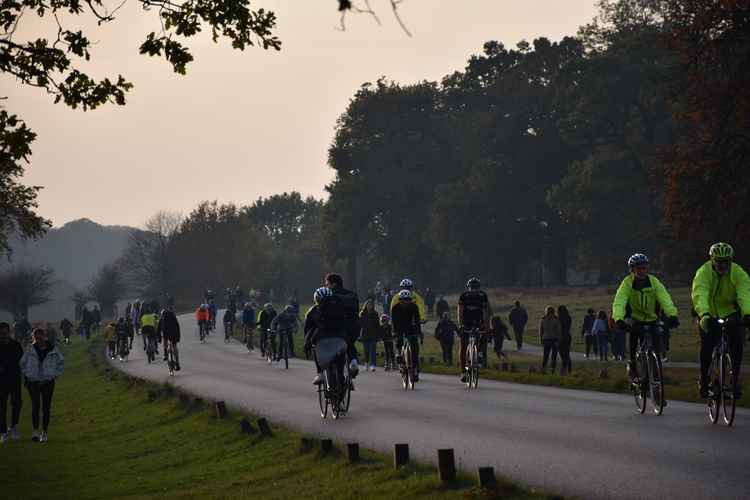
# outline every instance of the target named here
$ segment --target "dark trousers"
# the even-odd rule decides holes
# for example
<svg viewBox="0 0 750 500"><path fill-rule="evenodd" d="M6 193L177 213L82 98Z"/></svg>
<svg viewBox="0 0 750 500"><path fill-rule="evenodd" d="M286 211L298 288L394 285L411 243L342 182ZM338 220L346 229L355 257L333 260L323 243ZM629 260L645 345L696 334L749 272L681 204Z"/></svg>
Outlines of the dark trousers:
<svg viewBox="0 0 750 500"><path fill-rule="evenodd" d="M592 349L593 349L595 355L597 354L598 350L596 346L595 347L595 342L596 336L594 335L585 335L584 339L585 341L585 352L588 357L591 353Z"/></svg>
<svg viewBox="0 0 750 500"><path fill-rule="evenodd" d="M523 338L524 328L522 327L513 327L516 342L518 350L519 349L521 349L523 344Z"/></svg>
<svg viewBox="0 0 750 500"><path fill-rule="evenodd" d="M41 403L42 415L42 425L45 432L48 430L50 419L51 404L55 383L54 381L44 383L40 382L27 382L26 386L28 390L32 405L32 426L34 430L38 430L39 426L39 412Z"/></svg>
<svg viewBox="0 0 750 500"><path fill-rule="evenodd" d="M394 345L392 341L384 341L383 343L385 351L385 365L391 367L395 367L395 360Z"/></svg>
<svg viewBox="0 0 750 500"><path fill-rule="evenodd" d="M728 347L735 377L735 385L739 387L739 377L744 348L745 334L745 329L739 325L730 325L728 333ZM714 331L708 332L700 331L701 346L700 350L701 380L706 380L711 361L713 350L720 340L721 336L719 329L717 327Z"/></svg>
<svg viewBox="0 0 750 500"><path fill-rule="evenodd" d="M16 382L7 386L0 386L0 434L4 434L8 431L7 424L7 407L8 399L10 399L11 411L11 426L16 426L19 421L22 404L20 379Z"/></svg>
<svg viewBox="0 0 750 500"><path fill-rule="evenodd" d="M636 351L640 348L641 342L645 342L647 332L644 331L643 326L648 325L652 328L656 328L653 323L647 324L635 322L632 327L630 333L630 342L629 346L630 350L630 359L631 361L635 360ZM659 335L655 334L652 329L648 334L650 337L650 341L654 351L658 353L661 352ZM615 348L613 345L613 354L616 354ZM623 339L623 348L624 346L624 337Z"/></svg>
<svg viewBox="0 0 750 500"><path fill-rule="evenodd" d="M453 349L454 343L442 340L441 339L440 343L442 351L442 355L443 361L446 365L452 365L452 361Z"/></svg>
<svg viewBox="0 0 750 500"><path fill-rule="evenodd" d="M561 373L570 373L572 369L572 363L570 353L572 339L569 335L563 337L560 342L559 347L559 351L562 364L561 369Z"/></svg>
<svg viewBox="0 0 750 500"><path fill-rule="evenodd" d="M543 360L542 369L546 371L547 364L551 355L551 368L554 373L556 367L558 351L558 339L553 339L551 340L543 340L544 351L543 352Z"/></svg>

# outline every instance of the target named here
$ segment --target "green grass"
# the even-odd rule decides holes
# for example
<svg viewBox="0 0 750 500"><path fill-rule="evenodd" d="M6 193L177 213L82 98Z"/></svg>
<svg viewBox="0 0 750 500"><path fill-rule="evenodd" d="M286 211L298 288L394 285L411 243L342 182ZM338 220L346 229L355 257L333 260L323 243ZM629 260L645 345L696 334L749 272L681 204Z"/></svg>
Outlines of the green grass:
<svg viewBox="0 0 750 500"><path fill-rule="evenodd" d="M93 499L126 497L135 498L259 498L267 499L310 498L545 498L542 494L528 492L501 480L497 491L492 494L478 490L468 476L461 476L455 485L442 486L433 467L417 465L394 471L387 457L362 450L363 461L357 465L348 465L340 453L322 458L316 450L304 452L299 448L301 435L273 425L274 437L245 436L239 432L240 413L231 409L229 420L217 420L208 406L176 393L170 386L159 386L120 375L102 362L98 341L89 351L78 341L73 347L65 347L66 371L56 385L49 442L44 444L30 442L30 402L25 394L20 427L24 440L0 447L0 475L3 479L2 497L10 499L57 498Z"/></svg>

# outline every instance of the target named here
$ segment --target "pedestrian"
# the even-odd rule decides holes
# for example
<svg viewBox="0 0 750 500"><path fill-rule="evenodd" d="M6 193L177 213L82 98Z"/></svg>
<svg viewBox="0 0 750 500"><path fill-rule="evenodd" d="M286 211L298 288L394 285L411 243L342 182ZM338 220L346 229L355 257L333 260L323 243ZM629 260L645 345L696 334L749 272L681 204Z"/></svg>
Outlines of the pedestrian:
<svg viewBox="0 0 750 500"><path fill-rule="evenodd" d="M456 324L450 319L450 316L446 311L440 319L435 329L434 336L439 341L441 348L443 361L446 366L452 366L453 350L455 337L459 334Z"/></svg>
<svg viewBox="0 0 750 500"><path fill-rule="evenodd" d="M507 357L503 350L504 339L512 340L511 336L509 335L508 328L503 321L501 317L496 315L491 319L491 326L495 352L500 359L506 359Z"/></svg>
<svg viewBox="0 0 750 500"><path fill-rule="evenodd" d="M0 444L5 443L10 439L19 440L20 436L17 426L19 421L22 404L21 391L21 380L20 361L23 355L23 349L19 341L10 337L10 325L3 321L0 325ZM7 405L9 398L11 409L11 424L9 429L7 425Z"/></svg>
<svg viewBox="0 0 750 500"><path fill-rule="evenodd" d="M93 309L91 313L91 317L92 329L95 334L98 334L101 320L101 313L97 305L94 305Z"/></svg>
<svg viewBox="0 0 750 500"><path fill-rule="evenodd" d="M60 329L62 333L64 340L65 344L70 344L71 342L70 338L72 334L73 324L65 317L60 324Z"/></svg>
<svg viewBox="0 0 750 500"><path fill-rule="evenodd" d="M571 373L572 369L572 364L570 352L571 348L572 340L571 330L572 326L572 319L566 306L564 305L560 305L557 312L561 327L561 336L559 346L559 351L562 364L560 374L565 375Z"/></svg>
<svg viewBox="0 0 750 500"><path fill-rule="evenodd" d="M551 368L553 374L556 369L557 358L559 342L561 338L561 325L559 319L555 314L555 309L551 306L547 306L545 315L540 322L539 331L540 340L544 347L543 354L542 373L546 373L546 370L549 359L551 356Z"/></svg>
<svg viewBox="0 0 750 500"><path fill-rule="evenodd" d="M427 287L425 291L424 301L427 308L428 315L432 315L433 313L435 302L435 295L431 288Z"/></svg>
<svg viewBox="0 0 750 500"><path fill-rule="evenodd" d="M585 346L585 357L589 358L593 346L594 349L595 356L598 352L594 345L595 336L592 332L594 322L596 318L595 312L593 309L589 308L583 320L581 334L584 338Z"/></svg>
<svg viewBox="0 0 750 500"><path fill-rule="evenodd" d="M380 335L383 341L385 354L384 366L386 371L390 371L396 368L392 326L390 323L390 318L388 314L384 314L380 316L381 330Z"/></svg>
<svg viewBox="0 0 750 500"><path fill-rule="evenodd" d="M107 345L107 353L110 359L114 360L117 355L117 342L116 325L114 322L110 322L109 324L105 326L104 333L104 339Z"/></svg>
<svg viewBox="0 0 750 500"><path fill-rule="evenodd" d="M380 323L380 319L374 307L374 299L368 299L365 304L360 314L360 322L361 328L360 341L363 343L364 351L365 371L369 370L374 372L376 365L376 347L381 335Z"/></svg>
<svg viewBox="0 0 750 500"><path fill-rule="evenodd" d="M521 306L520 301L516 301L514 306L509 314L509 322L513 328L517 346L517 350L521 351L523 344L523 337L525 326L528 321L528 315L525 309Z"/></svg>
<svg viewBox="0 0 750 500"><path fill-rule="evenodd" d="M450 307L448 303L443 295L441 295L438 300L435 307L436 314L438 318L442 318L445 313L448 313L450 316Z"/></svg>
<svg viewBox="0 0 750 500"><path fill-rule="evenodd" d="M600 310L594 323L592 333L596 336L597 340L598 353L600 361L608 361L609 327L606 311Z"/></svg>
<svg viewBox="0 0 750 500"><path fill-rule="evenodd" d="M81 324L83 328L83 336L82 340L90 340L90 335L92 324L92 313L85 305L82 311L82 315Z"/></svg>
<svg viewBox="0 0 750 500"><path fill-rule="evenodd" d="M48 431L50 420L52 398L56 379L62 374L64 366L64 358L58 348L47 341L46 332L40 328L36 328L32 334L32 344L26 351L20 361L21 370L32 403L32 441L44 442L48 441ZM39 433L40 415L40 406L42 411L42 431Z"/></svg>

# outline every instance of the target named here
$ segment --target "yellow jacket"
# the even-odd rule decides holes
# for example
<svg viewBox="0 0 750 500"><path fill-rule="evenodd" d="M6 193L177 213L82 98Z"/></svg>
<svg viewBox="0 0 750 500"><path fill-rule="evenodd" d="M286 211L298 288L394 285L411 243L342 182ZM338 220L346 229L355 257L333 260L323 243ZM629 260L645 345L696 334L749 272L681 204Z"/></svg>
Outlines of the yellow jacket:
<svg viewBox="0 0 750 500"><path fill-rule="evenodd" d="M713 317L725 318L739 310L744 315L750 315L750 278L745 270L733 261L729 272L721 277L713 268L711 261L708 261L697 270L692 285L692 296L693 306L699 317L709 314Z"/></svg>
<svg viewBox="0 0 750 500"><path fill-rule="evenodd" d="M427 320L427 310L423 298L416 292L412 290L412 301L416 304L418 308L421 321L424 324ZM399 296L397 291L394 295L391 301L389 309L389 315L394 306L399 302Z"/></svg>
<svg viewBox="0 0 750 500"><path fill-rule="evenodd" d="M654 276L649 273L648 278L651 286L637 290L633 288L634 276L632 273L624 278L615 296L612 308L612 316L614 321L619 321L625 319L627 307L630 306L632 319L641 322L655 322L658 318L656 305L659 304L667 317L677 316L677 310L665 286Z"/></svg>

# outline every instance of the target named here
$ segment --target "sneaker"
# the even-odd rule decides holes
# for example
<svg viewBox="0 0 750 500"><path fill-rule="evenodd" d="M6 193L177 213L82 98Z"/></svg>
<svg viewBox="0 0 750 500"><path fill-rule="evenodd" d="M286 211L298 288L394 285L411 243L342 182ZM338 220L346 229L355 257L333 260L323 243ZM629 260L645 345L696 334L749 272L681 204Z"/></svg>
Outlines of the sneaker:
<svg viewBox="0 0 750 500"><path fill-rule="evenodd" d="M48 442L48 437L47 432L42 431L39 437L39 441L40 443L44 442Z"/></svg>
<svg viewBox="0 0 750 500"><path fill-rule="evenodd" d="M9 435L10 439L17 441L21 439L21 437L19 432L16 426L12 426L9 430Z"/></svg>
<svg viewBox="0 0 750 500"><path fill-rule="evenodd" d="M464 373L460 378L460 382L462 383L466 383L468 380L468 374Z"/></svg>
<svg viewBox="0 0 750 500"><path fill-rule="evenodd" d="M375 372L376 370L376 369L375 365L372 365L370 369L371 372Z"/></svg>
<svg viewBox="0 0 750 500"><path fill-rule="evenodd" d="M317 374L313 381L313 385L321 385L323 380L320 374Z"/></svg>
<svg viewBox="0 0 750 500"><path fill-rule="evenodd" d="M39 442L40 438L40 433L36 430L35 429L32 433L31 440L33 442Z"/></svg>
<svg viewBox="0 0 750 500"><path fill-rule="evenodd" d="M0 444L3 444L9 441L9 437L7 433L2 433L4 434L0 434Z"/></svg>

